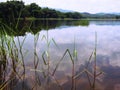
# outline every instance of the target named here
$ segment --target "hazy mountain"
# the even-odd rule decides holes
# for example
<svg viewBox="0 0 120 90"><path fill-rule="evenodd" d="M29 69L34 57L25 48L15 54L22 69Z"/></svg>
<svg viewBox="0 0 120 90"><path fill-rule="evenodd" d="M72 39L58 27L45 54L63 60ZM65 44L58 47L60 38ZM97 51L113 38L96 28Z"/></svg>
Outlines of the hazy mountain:
<svg viewBox="0 0 120 90"><path fill-rule="evenodd" d="M62 9L54 9L61 12L75 12L75 11Z"/></svg>
<svg viewBox="0 0 120 90"><path fill-rule="evenodd" d="M109 13L111 14L120 15L120 13L112 12L114 13Z"/></svg>
<svg viewBox="0 0 120 90"><path fill-rule="evenodd" d="M93 14L86 12L82 12L84 13L80 13L85 17L92 18L116 18L116 16L119 16L120 18L120 13L99 13Z"/></svg>
<svg viewBox="0 0 120 90"><path fill-rule="evenodd" d="M84 15L87 16L96 16L96 15L100 16L104 16L108 15L109 18L109 16L120 15L120 13L116 12L108 13L102 12L94 14L92 14L88 12L80 12L84 17ZM54 9L61 12L75 12L77 11L63 9Z"/></svg>

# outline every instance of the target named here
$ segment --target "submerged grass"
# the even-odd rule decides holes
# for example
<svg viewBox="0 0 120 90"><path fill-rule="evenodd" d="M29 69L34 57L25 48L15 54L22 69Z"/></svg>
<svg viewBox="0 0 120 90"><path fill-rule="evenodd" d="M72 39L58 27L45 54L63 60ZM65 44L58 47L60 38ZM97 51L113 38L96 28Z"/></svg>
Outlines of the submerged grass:
<svg viewBox="0 0 120 90"><path fill-rule="evenodd" d="M17 44L14 38L15 38L14 36L15 32L13 28L8 26L8 25L2 23L0 26L0 90L7 90L7 86L9 88L10 85L10 90L12 90L14 86L15 85L16 85L19 80L23 80L24 78L22 77L25 77L25 71L24 56L22 50L23 45L25 40L25 37L21 43L18 36L17 38L18 40L18 47ZM11 31L10 36L8 35L6 31L8 30L8 31L10 30ZM19 72L20 69L24 72L22 74L20 70ZM16 24L16 28L17 30L17 26Z"/></svg>

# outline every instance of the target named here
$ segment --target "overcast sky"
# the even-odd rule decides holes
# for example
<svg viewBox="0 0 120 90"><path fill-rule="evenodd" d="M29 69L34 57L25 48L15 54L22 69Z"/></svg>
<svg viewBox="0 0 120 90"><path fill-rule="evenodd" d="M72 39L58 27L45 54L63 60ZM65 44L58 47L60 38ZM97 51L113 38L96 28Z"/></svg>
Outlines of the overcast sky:
<svg viewBox="0 0 120 90"><path fill-rule="evenodd" d="M40 6L43 7L56 8L60 9L71 10L81 12L88 12L92 13L107 12L105 13L112 12L120 12L120 0L22 0L26 3L24 4L29 4L34 2ZM8 1L6 0L0 0L0 2L3 1Z"/></svg>

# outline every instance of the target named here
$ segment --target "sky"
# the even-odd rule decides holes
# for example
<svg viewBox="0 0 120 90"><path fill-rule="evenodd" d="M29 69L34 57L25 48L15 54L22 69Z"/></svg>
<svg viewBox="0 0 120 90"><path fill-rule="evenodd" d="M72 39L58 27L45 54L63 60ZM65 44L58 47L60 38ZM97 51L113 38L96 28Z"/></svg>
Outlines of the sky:
<svg viewBox="0 0 120 90"><path fill-rule="evenodd" d="M120 13L120 0L24 0L22 1L26 3L25 4L35 3L42 7L47 7L55 9L60 9L69 10L81 12L97 13L103 13L101 12L107 13L111 13L115 12ZM0 0L0 2L4 2L8 0Z"/></svg>

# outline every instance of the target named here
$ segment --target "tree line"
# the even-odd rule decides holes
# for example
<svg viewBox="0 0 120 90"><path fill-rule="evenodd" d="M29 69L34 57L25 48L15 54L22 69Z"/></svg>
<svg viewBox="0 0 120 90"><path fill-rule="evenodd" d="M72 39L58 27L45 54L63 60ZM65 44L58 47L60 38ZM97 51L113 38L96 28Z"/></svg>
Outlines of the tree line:
<svg viewBox="0 0 120 90"><path fill-rule="evenodd" d="M16 24L16 17L17 19L20 18L24 18L22 19L31 18L40 18L44 19L48 18L52 18L59 19L57 18L63 19L67 18L72 19L90 18L95 19L93 18L97 19L101 19L101 18L105 19L109 18L107 19L120 19L120 15L115 15L107 14L103 15L95 14L84 13L74 12L61 12L54 9L48 8L47 7L45 8L40 7L40 6L35 3L32 3L28 5L25 5L23 1L12 0L12 1L1 2L0 5L0 18L2 21L13 22L11 23L15 22Z"/></svg>
<svg viewBox="0 0 120 90"><path fill-rule="evenodd" d="M32 3L28 5L25 5L23 1L19 1L13 0L14 1L1 2L0 5L0 18L7 20L12 20L10 19L14 20L16 18L24 18L28 17L41 18L60 18L62 19L67 18L78 19L82 18L82 15L80 13L76 12L68 12L64 13L56 10L55 9L51 9L46 7L47 8L43 8L36 4L37 3Z"/></svg>

